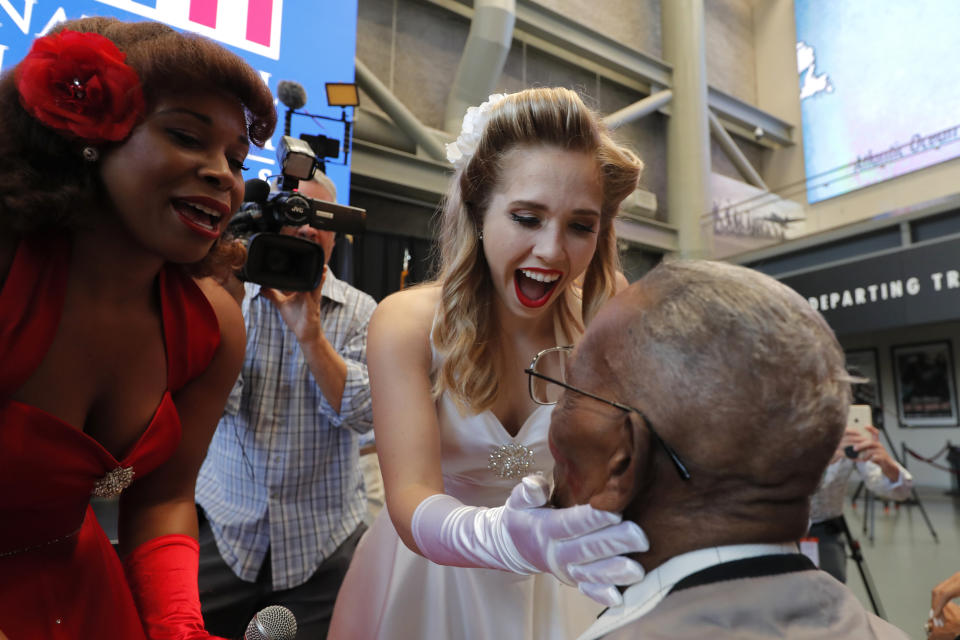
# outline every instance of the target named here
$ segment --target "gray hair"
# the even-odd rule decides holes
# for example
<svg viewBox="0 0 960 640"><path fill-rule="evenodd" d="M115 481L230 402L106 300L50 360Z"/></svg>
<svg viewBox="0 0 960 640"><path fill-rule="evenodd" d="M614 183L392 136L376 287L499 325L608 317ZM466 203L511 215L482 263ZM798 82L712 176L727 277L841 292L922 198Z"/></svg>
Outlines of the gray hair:
<svg viewBox="0 0 960 640"><path fill-rule="evenodd" d="M311 178L307 181L316 183L325 188L331 195L333 200L336 200L337 194L336 186L332 179L321 170L316 169ZM271 191L280 191L281 176L273 176L270 180Z"/></svg>
<svg viewBox="0 0 960 640"><path fill-rule="evenodd" d="M337 196L337 191L336 186L332 179L325 173L318 169L314 171L313 175L309 180L318 184L325 188L331 195L333 200L336 200Z"/></svg>
<svg viewBox="0 0 960 640"><path fill-rule="evenodd" d="M676 260L661 264L641 279L643 290L649 297L638 320L630 325L636 339L633 361L646 363L638 374L657 378L653 381L633 380L637 388L653 389L661 399L644 398L656 405L668 430L693 436L696 429L706 438L731 444L729 456L740 455L743 474L756 478L808 472L788 461L807 459L811 481L818 481L817 463L825 465L840 436L849 405L851 376L845 371L843 351L825 320L798 293L770 277L746 268L723 263L697 260ZM707 445L693 437L692 452L703 464L711 464L699 456ZM712 460L720 468L736 460ZM774 465L786 461L786 468L776 472ZM776 448L768 456L761 452L768 447Z"/></svg>

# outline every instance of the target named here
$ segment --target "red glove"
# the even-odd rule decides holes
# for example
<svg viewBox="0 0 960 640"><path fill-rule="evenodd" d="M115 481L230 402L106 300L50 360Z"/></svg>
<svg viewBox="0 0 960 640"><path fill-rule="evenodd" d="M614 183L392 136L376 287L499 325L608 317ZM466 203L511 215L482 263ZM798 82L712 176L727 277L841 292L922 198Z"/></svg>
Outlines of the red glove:
<svg viewBox="0 0 960 640"><path fill-rule="evenodd" d="M149 540L132 551L123 561L129 585L141 617L147 637L153 640L203 640L218 639L205 631L200 605L198 584L199 544L195 538L181 534L170 534Z"/></svg>

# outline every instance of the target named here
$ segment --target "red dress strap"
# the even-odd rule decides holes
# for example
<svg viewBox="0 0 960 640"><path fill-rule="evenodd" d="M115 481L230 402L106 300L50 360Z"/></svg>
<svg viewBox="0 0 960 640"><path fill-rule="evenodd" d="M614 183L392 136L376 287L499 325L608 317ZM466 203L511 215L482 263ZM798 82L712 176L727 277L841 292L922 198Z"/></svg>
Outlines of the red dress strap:
<svg viewBox="0 0 960 640"><path fill-rule="evenodd" d="M63 309L71 253L69 237L37 236L20 241L0 296L0 488L0 524L16 522L16 526L0 526L0 628L12 638L53 638L102 637L145 640L144 628L117 555L88 505L92 489L116 472L131 471L135 482L163 464L176 448L181 436L181 423L171 393L205 370L219 345L218 319L202 290L178 267L169 264L161 270L156 286L162 311L169 385L148 427L122 460L117 460L87 433L41 410L9 398L38 367L54 339Z"/></svg>
<svg viewBox="0 0 960 640"><path fill-rule="evenodd" d="M0 296L0 363L0 398L8 396L18 389L39 365L54 337L59 323L65 296L70 256L70 244L67 237L33 235L20 241Z"/></svg>
<svg viewBox="0 0 960 640"><path fill-rule="evenodd" d="M168 388L171 393L175 392L190 380L203 372L211 361L219 345L220 331L217 317L206 296L192 278L183 272L181 267L170 264L161 271L159 279L168 365Z"/></svg>

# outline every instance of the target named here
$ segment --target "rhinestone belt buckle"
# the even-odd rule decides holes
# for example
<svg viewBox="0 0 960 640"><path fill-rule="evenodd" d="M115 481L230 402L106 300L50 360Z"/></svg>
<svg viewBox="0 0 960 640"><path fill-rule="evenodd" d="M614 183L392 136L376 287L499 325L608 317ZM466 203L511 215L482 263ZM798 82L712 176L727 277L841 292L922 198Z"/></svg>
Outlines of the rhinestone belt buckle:
<svg viewBox="0 0 960 640"><path fill-rule="evenodd" d="M132 483L135 473L133 467L118 467L112 470L94 483L92 495L107 498L117 496Z"/></svg>
<svg viewBox="0 0 960 640"><path fill-rule="evenodd" d="M527 447L516 443L510 443L493 448L488 459L488 469L502 479L514 478L518 479L527 475L533 464L533 451Z"/></svg>

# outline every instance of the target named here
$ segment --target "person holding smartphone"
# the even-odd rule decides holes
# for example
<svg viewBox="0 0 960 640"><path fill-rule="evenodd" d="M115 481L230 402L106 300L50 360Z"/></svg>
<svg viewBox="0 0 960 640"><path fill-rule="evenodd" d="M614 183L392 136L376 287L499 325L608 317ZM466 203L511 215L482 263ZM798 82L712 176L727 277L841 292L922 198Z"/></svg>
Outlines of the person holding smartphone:
<svg viewBox="0 0 960 640"><path fill-rule="evenodd" d="M868 490L883 498L899 501L905 500L909 495L913 485L913 477L905 468L894 460L879 439L879 431L873 426L866 423L870 420L870 407L866 405L851 405L851 416L842 438L825 472L817 491L811 501L811 526L807 536L817 538L820 567L841 582L846 582L846 554L844 545L842 524L838 521L843 517L843 501L850 476L857 471ZM866 409L866 415L857 415L861 407Z"/></svg>

